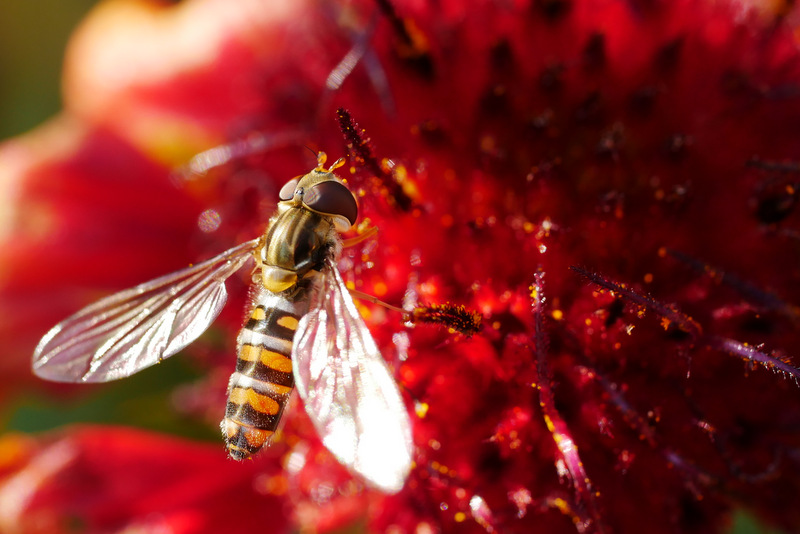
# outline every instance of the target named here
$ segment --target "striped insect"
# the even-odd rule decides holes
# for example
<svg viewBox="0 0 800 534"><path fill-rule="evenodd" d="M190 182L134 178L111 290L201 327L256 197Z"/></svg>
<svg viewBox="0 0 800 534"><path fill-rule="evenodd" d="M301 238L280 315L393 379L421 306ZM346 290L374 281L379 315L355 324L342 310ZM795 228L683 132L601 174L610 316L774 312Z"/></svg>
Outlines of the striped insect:
<svg viewBox="0 0 800 534"><path fill-rule="evenodd" d="M291 180L280 190L277 211L261 238L238 245L207 261L107 297L83 309L52 328L38 344L33 357L33 372L41 378L62 382L104 382L130 376L180 351L207 329L220 312L227 298L224 282L253 256L256 262L246 323L237 337L237 366L229 382L226 412L221 427L230 457L241 461L270 443L291 392L296 387L325 446L345 465L374 486L389 493L401 490L410 469L412 449L411 425L402 397L387 365L363 321L338 270L337 261L346 242L339 236L355 223L358 211L354 196L333 172L344 160L324 169L325 153L318 154L318 166L306 175Z"/></svg>

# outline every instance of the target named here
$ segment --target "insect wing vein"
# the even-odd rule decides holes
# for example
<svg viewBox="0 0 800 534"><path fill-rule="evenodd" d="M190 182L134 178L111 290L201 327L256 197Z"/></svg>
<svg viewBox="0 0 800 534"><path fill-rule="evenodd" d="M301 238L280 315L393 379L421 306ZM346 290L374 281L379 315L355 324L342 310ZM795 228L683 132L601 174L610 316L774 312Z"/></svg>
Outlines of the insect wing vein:
<svg viewBox="0 0 800 534"><path fill-rule="evenodd" d="M393 493L401 490L410 469L412 450L411 423L400 392L388 367L358 311L335 265L329 259L324 268L317 292L313 297L310 311L300 322L292 353L296 386L308 413L325 445L339 460L383 491Z"/></svg>
<svg viewBox="0 0 800 534"><path fill-rule="evenodd" d="M224 282L246 262L259 241L253 240L232 248L215 257L191 267L150 281L107 297L81 310L57 325L46 334L35 350L33 360L33 372L44 379L65 382L102 382L129 376L178 352L201 334L219 314L227 298Z"/></svg>

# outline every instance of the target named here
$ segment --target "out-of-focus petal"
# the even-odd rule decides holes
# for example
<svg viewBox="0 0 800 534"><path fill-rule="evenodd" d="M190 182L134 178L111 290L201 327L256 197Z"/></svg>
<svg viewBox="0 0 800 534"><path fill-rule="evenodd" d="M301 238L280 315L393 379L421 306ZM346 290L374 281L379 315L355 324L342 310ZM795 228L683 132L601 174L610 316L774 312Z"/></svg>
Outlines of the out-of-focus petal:
<svg viewBox="0 0 800 534"><path fill-rule="evenodd" d="M275 465L263 461L240 464L228 460L218 446L193 444L177 439L158 436L141 431L107 427L102 428L78 427L61 436L46 440L27 440L14 436L5 436L0 444L4 462L0 467L0 531L19 534L74 532L75 527L86 532L168 531L177 533L224 532L233 523L242 528L257 531L264 528L276 533L288 530L278 499L270 495L270 479L280 476Z"/></svg>
<svg viewBox="0 0 800 534"><path fill-rule="evenodd" d="M314 2L281 0L267 4L258 0L205 0L172 4L149 0L112 0L103 3L85 20L72 39L65 62L64 82L65 108L83 119L109 128L157 158L174 164L180 163L201 149L227 141L237 121L244 121L276 109L267 96L288 88L309 73L326 71L314 58L321 52L319 13ZM290 65L296 72L286 70Z"/></svg>
<svg viewBox="0 0 800 534"><path fill-rule="evenodd" d="M0 270L0 335L4 340L4 355L0 367L5 377L29 375L27 356L48 327L106 292L188 264L194 258L190 253L200 208L196 198L170 181L168 168L144 157L110 131L94 129L65 115L28 135L5 143L0 149L1 182L5 190L2 235L3 258Z"/></svg>

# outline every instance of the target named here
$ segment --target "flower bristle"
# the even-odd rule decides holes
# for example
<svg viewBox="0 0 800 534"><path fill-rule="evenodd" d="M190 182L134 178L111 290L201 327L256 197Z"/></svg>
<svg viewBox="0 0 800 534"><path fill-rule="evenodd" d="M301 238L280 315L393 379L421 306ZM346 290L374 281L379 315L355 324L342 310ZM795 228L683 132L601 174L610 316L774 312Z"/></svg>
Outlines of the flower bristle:
<svg viewBox="0 0 800 534"><path fill-rule="evenodd" d="M713 336L707 336L703 341L709 348L735 356L739 357L745 361L755 364L772 371L785 378L787 377L792 379L796 385L800 386L800 369L793 366L793 359L789 356L785 354L780 354L776 356L770 355L746 343L730 339Z"/></svg>
<svg viewBox="0 0 800 534"><path fill-rule="evenodd" d="M745 343L716 336L704 335L702 329L698 323L683 313L674 305L662 303L652 297L641 295L622 284L610 280L600 275L572 265L570 269L602 289L619 295L624 299L655 312L662 318L662 324L666 330L676 325L684 333L688 335L692 344L698 344L736 356L792 379L796 384L800 385L800 369L791 365L792 359L786 355L771 356ZM730 284L759 299L772 303L776 299L761 292L729 275L719 274ZM674 256L688 261L686 258L673 252ZM781 309L785 309L786 305L780 305Z"/></svg>
<svg viewBox="0 0 800 534"><path fill-rule="evenodd" d="M436 324L445 328L451 331L460 333L468 337L478 334L481 330L482 324L482 318L481 314L462 305L457 305L449 303L440 303L442 304L420 305L416 306L409 314L408 321L412 323L421 323Z"/></svg>
<svg viewBox="0 0 800 534"><path fill-rule="evenodd" d="M412 201L403 190L402 186L395 180L394 176L381 165L374 154L370 139L346 109L340 107L336 112L338 124L346 143L348 150L352 157L352 164L365 168L372 176L373 180L386 190L384 197L388 199L391 205L396 207L403 211L408 211L412 205Z"/></svg>
<svg viewBox="0 0 800 534"><path fill-rule="evenodd" d="M760 309L764 311L775 311L784 315L794 322L800 322L800 307L788 304L775 294L758 287L734 274L714 266L676 250L666 248L659 251L659 255L667 255L694 269L699 274L704 274L712 278L715 282L732 287L744 298L753 303Z"/></svg>
<svg viewBox="0 0 800 534"><path fill-rule="evenodd" d="M534 281L530 288L533 316L533 348L537 378L533 385L539 391L539 402L546 426L559 452L560 458L555 461L556 470L562 471L564 465L574 491L574 497L569 500L569 512L579 532L594 532L601 534L606 531L601 513L598 507L599 492L593 488L593 484L586 471L574 438L567 424L558 409L553 388L554 382L548 361L548 343L545 322L544 271L540 269L534 274Z"/></svg>
<svg viewBox="0 0 800 534"><path fill-rule="evenodd" d="M381 12L389 21L396 38L395 55L413 70L426 79L432 79L436 73L431 55L422 33L420 33L413 21L407 18L401 18L391 0L374 0Z"/></svg>
<svg viewBox="0 0 800 534"><path fill-rule="evenodd" d="M663 329L668 330L676 327L687 335L693 340L697 339L702 333L700 325L690 317L682 312L673 304L666 304L646 295L641 295L624 284L610 280L601 275L576 266L570 266L570 269L598 287L615 295L619 295L625 300L642 308L652 310L661 317Z"/></svg>

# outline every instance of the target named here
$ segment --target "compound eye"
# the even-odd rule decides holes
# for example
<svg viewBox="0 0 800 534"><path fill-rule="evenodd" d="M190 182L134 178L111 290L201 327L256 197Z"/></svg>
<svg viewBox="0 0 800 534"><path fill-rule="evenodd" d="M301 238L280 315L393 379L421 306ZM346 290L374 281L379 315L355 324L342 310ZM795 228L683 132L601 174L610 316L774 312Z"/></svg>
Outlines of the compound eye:
<svg viewBox="0 0 800 534"><path fill-rule="evenodd" d="M279 193L279 197L281 201L287 201L292 200L297 186L300 180L300 176L289 181L280 189Z"/></svg>
<svg viewBox="0 0 800 534"><path fill-rule="evenodd" d="M341 216L347 219L351 225L355 224L358 213L358 209L354 196L346 186L336 181L329 180L318 183L305 192L303 202L310 208L318 212L332 215Z"/></svg>

